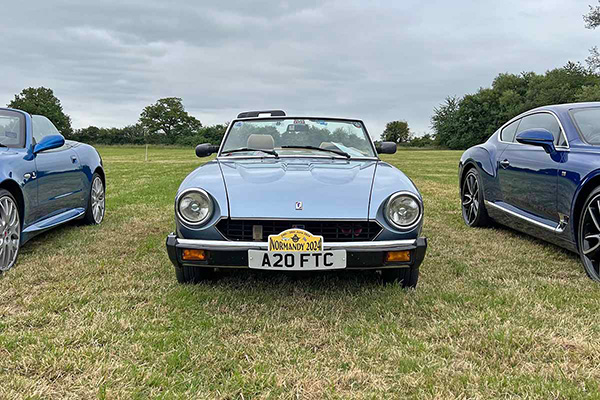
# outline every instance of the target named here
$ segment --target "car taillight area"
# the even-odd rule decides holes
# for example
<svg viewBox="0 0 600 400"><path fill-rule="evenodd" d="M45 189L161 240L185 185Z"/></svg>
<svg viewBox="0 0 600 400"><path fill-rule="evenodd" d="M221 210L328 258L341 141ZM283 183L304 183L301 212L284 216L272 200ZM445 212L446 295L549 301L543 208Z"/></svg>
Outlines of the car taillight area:
<svg viewBox="0 0 600 400"><path fill-rule="evenodd" d="M223 219L217 224L217 228L227 240L240 241L266 241L269 235L273 235L278 234L288 229L296 228L303 229L315 235L322 236L325 243L332 242L371 241L381 232L382 228L378 223L369 221L339 221L334 220L330 221L290 220L262 220L240 219Z"/></svg>

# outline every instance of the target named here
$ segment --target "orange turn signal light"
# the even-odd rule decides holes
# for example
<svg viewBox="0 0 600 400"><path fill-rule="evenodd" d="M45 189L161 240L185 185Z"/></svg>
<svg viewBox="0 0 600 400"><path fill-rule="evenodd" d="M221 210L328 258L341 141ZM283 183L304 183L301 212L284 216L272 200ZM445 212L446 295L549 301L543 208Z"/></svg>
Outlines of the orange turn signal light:
<svg viewBox="0 0 600 400"><path fill-rule="evenodd" d="M387 252L386 258L386 262L409 262L411 258L410 253L411 252L407 250L405 251L397 251Z"/></svg>
<svg viewBox="0 0 600 400"><path fill-rule="evenodd" d="M188 261L202 261L206 260L206 256L207 256L206 252L204 250L192 249L184 249L182 255L182 259Z"/></svg>

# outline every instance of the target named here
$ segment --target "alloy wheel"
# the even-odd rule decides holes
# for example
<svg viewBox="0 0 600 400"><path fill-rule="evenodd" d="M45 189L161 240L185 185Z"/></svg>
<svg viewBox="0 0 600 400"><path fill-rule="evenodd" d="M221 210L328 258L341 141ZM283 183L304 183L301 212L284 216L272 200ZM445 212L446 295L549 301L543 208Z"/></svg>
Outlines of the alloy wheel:
<svg viewBox="0 0 600 400"><path fill-rule="evenodd" d="M583 215L583 220L580 229L581 254L584 265L589 276L595 280L600 281L600 194L589 201L587 206Z"/></svg>
<svg viewBox="0 0 600 400"><path fill-rule="evenodd" d="M11 268L14 264L18 254L20 243L20 221L18 209L13 199L8 196L0 197L0 271L5 271Z"/></svg>
<svg viewBox="0 0 600 400"><path fill-rule="evenodd" d="M105 193L104 186L100 177L95 177L95 178L92 184L91 199L92 215L95 223L100 224L103 219L105 211Z"/></svg>
<svg viewBox="0 0 600 400"><path fill-rule="evenodd" d="M479 197L479 186L477 178L474 172L469 172L463 182L462 199L462 205L463 217L465 221L469 226L474 224L477 218L480 206Z"/></svg>

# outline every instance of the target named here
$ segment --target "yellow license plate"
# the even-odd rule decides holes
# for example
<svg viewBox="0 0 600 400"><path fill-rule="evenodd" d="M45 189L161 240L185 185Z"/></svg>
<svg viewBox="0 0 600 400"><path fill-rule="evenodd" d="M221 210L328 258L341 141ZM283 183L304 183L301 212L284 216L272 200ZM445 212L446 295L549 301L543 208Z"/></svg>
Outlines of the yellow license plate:
<svg viewBox="0 0 600 400"><path fill-rule="evenodd" d="M307 231L302 229L293 228L285 231L277 235L270 235L268 239L269 247L269 251L274 252L319 252L323 250L323 237L314 235Z"/></svg>

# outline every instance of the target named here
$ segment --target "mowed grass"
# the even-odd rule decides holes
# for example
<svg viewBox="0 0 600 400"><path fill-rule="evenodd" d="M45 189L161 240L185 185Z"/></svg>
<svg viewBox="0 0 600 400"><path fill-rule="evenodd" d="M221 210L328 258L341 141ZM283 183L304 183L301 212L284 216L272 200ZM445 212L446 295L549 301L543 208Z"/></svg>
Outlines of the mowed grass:
<svg viewBox="0 0 600 400"><path fill-rule="evenodd" d="M178 285L164 247L165 236L173 230L173 198L182 179L202 162L191 149L150 148L150 162L144 162L144 148L100 147L108 179L106 220L100 227L69 225L42 235L23 247L18 267L0 277L0 399L11 398L273 398L559 398L600 398L600 286L587 278L575 255L506 228L470 229L462 223L458 198L457 169L460 151L401 151L385 158L411 177L424 195L426 212L424 233L430 240L417 291L381 285L375 274L366 272L325 273L299 277L235 270L216 281L195 285Z"/></svg>

